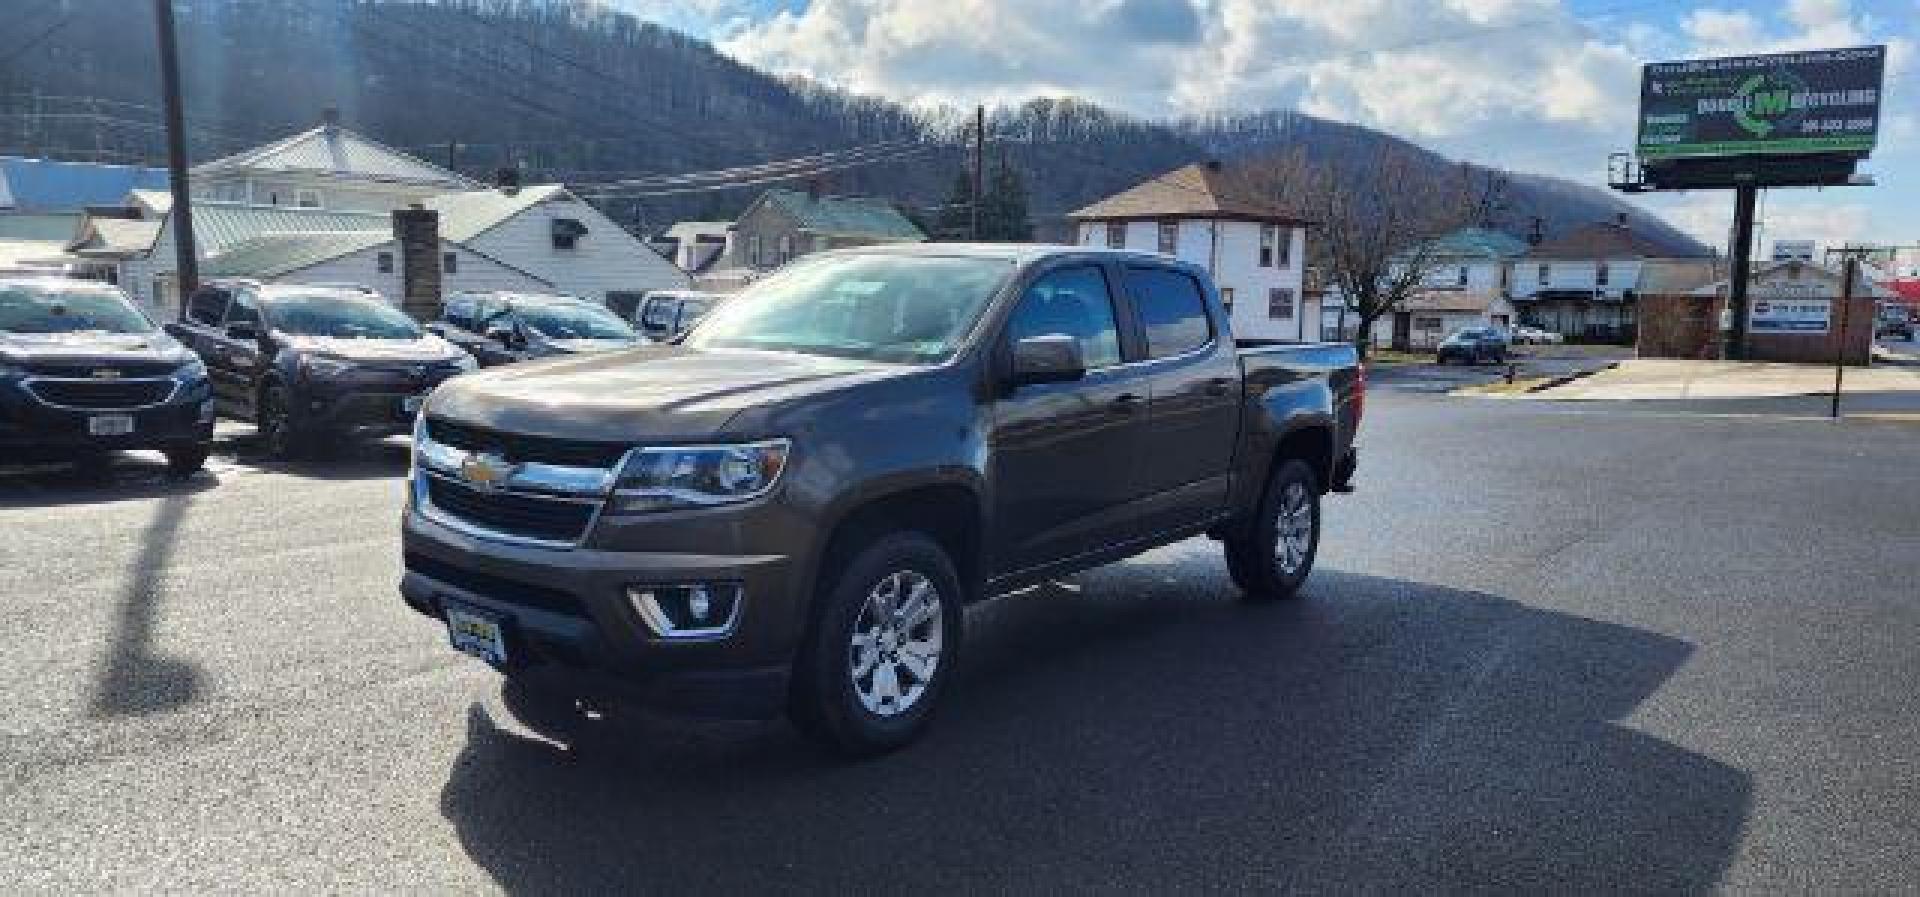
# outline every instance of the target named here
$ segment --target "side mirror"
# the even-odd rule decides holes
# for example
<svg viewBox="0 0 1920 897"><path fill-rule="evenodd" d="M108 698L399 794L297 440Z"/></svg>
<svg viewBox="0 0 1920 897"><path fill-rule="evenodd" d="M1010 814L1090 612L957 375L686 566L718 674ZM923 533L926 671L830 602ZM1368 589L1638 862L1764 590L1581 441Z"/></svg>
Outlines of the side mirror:
<svg viewBox="0 0 1920 897"><path fill-rule="evenodd" d="M1022 339L1013 344L1011 380L1014 386L1075 381L1083 378L1086 373L1086 366L1079 342L1073 337L1062 334L1049 334Z"/></svg>
<svg viewBox="0 0 1920 897"><path fill-rule="evenodd" d="M484 336L508 348L519 348L521 344L521 339L517 330L510 322L502 321L496 321L487 325Z"/></svg>
<svg viewBox="0 0 1920 897"><path fill-rule="evenodd" d="M225 332L228 338L238 341L257 341L261 335L258 323L247 321L236 321L226 324Z"/></svg>

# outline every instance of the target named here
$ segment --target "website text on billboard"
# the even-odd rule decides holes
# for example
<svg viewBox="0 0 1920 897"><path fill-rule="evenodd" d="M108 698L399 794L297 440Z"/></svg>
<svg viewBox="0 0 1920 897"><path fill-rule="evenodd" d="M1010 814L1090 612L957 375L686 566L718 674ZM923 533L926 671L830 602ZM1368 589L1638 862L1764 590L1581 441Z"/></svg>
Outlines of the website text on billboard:
<svg viewBox="0 0 1920 897"><path fill-rule="evenodd" d="M1876 144L1885 56L1885 46L1862 47L1648 64L1643 69L1638 151L1643 158L1795 153L1867 153Z"/></svg>

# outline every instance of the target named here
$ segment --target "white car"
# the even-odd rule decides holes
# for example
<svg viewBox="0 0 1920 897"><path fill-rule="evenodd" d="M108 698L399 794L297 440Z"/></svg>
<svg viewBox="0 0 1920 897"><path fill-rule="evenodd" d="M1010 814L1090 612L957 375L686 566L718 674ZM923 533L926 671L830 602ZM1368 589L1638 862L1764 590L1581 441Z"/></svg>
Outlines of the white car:
<svg viewBox="0 0 1920 897"><path fill-rule="evenodd" d="M1561 334L1530 326L1520 326L1514 332L1514 341L1521 344L1548 345L1554 345L1564 343L1564 338Z"/></svg>

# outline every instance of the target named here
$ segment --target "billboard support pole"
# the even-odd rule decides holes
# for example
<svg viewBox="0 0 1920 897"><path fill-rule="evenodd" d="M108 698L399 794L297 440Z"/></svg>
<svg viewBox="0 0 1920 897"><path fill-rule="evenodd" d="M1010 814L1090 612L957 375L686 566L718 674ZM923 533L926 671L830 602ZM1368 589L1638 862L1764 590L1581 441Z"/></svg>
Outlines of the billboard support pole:
<svg viewBox="0 0 1920 897"><path fill-rule="evenodd" d="M1731 319L1721 357L1730 360L1745 360L1748 329L1748 289L1751 270L1753 231L1758 187L1750 183L1736 186L1735 214L1728 303Z"/></svg>
<svg viewBox="0 0 1920 897"><path fill-rule="evenodd" d="M1846 259L1842 285L1835 343L1835 377L1829 417L1836 419L1840 417L1846 349L1849 336L1850 310L1859 275L1860 256L1849 248L1849 253ZM1829 314L1830 328L1834 326L1834 315Z"/></svg>

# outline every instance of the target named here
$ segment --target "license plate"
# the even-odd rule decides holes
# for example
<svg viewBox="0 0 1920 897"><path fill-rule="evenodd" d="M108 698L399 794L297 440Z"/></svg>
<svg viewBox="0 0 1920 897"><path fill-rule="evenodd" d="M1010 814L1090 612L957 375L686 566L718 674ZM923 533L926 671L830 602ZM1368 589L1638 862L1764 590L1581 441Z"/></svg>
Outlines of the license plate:
<svg viewBox="0 0 1920 897"><path fill-rule="evenodd" d="M88 431L91 436L119 436L133 434L135 427L134 418L130 415L103 415L90 417L88 423Z"/></svg>
<svg viewBox="0 0 1920 897"><path fill-rule="evenodd" d="M499 619L455 604L446 604L445 609L450 641L454 648L483 660L496 667L504 666L507 661L504 628Z"/></svg>
<svg viewBox="0 0 1920 897"><path fill-rule="evenodd" d="M420 395L407 396L402 399L402 409L404 414L408 416L416 415L421 407L426 398L425 393Z"/></svg>

